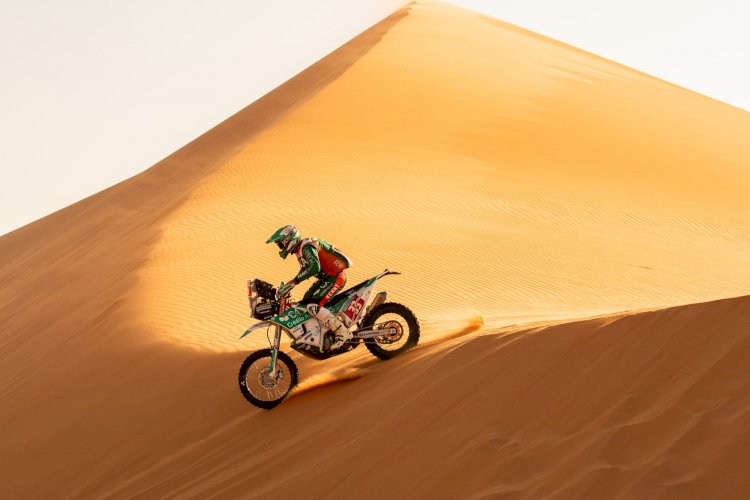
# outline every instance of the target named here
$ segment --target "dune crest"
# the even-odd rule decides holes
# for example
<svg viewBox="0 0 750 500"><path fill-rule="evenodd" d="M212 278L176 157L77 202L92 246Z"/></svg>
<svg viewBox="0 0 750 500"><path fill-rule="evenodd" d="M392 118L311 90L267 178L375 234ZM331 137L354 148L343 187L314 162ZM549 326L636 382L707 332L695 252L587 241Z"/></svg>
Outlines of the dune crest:
<svg viewBox="0 0 750 500"><path fill-rule="evenodd" d="M414 2L142 174L0 238L0 461L2 498L88 497L257 497L269 494L342 497L423 496L628 496L737 496L750 490L743 466L749 459L748 298L750 278L750 140L750 114L517 27L436 1ZM337 245L353 258L350 285L390 267L404 274L383 279L381 289L416 311L424 327L421 348L384 364L363 350L320 364L297 358L304 383L295 395L270 414L248 406L236 388L236 372L246 353L267 343L261 332L247 340L237 340L248 324L245 279L288 280L297 267L263 242L274 229L288 223Z"/></svg>
<svg viewBox="0 0 750 500"><path fill-rule="evenodd" d="M169 341L219 351L237 350L236 333L243 331L248 320L237 299L248 277L277 282L294 276L294 262L282 262L264 240L279 226L293 222L305 234L326 238L345 250L354 262L349 281L354 284L389 266L405 273L381 284L425 319L465 319L478 314L495 326L656 306L667 306L746 293L749 280L750 214L747 203L750 118L744 112L555 41L467 11L435 2L419 2L406 9L371 48L337 77L264 130L198 186L166 223L144 269L140 301L151 330L162 332Z"/></svg>

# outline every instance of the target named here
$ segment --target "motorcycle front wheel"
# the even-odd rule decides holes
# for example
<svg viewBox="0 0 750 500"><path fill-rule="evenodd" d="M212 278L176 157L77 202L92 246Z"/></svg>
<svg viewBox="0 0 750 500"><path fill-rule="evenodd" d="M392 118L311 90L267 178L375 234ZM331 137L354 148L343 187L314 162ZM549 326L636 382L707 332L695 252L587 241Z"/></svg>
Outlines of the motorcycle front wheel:
<svg viewBox="0 0 750 500"><path fill-rule="evenodd" d="M247 357L240 368L238 380L242 395L252 404L263 409L271 409L280 404L297 384L298 380L298 370L292 359L285 352L278 351L276 361L276 376L270 376L271 348L254 352Z"/></svg>

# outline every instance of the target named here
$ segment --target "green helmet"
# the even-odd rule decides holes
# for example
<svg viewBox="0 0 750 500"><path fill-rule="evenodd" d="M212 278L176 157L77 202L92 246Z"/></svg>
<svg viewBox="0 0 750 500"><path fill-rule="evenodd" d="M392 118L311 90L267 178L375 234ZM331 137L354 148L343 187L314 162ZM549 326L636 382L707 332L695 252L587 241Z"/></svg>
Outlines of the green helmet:
<svg viewBox="0 0 750 500"><path fill-rule="evenodd" d="M280 250L279 255L285 260L288 254L295 250L301 239L299 232L295 226L291 225L286 225L275 232L265 243L276 243Z"/></svg>

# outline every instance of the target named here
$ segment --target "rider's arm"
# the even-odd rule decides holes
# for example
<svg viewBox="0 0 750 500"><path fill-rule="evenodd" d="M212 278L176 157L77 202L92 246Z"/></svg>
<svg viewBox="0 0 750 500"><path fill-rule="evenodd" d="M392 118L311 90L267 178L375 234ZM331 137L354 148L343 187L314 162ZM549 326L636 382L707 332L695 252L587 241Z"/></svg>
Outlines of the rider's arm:
<svg viewBox="0 0 750 500"><path fill-rule="evenodd" d="M321 266L316 246L312 244L308 244L303 247L302 252L303 261L304 263L300 271L292 281L296 283L299 283L320 273L321 269Z"/></svg>

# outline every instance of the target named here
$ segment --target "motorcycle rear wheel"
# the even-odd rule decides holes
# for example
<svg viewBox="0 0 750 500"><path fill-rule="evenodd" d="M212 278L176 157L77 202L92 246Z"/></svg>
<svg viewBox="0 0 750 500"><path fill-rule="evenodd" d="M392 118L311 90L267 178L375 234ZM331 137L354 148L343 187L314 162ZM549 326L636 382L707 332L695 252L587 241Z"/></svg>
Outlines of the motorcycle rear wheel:
<svg viewBox="0 0 750 500"><path fill-rule="evenodd" d="M394 333L372 338L365 341L368 350L375 356L383 360L390 359L416 346L420 336L420 325L414 313L404 305L392 302L387 302L376 307L366 315L363 321L363 329L375 327L393 329Z"/></svg>
<svg viewBox="0 0 750 500"><path fill-rule="evenodd" d="M244 361L239 371L238 381L241 392L248 402L262 409L271 409L280 404L297 384L298 380L298 370L293 360L285 352L278 351L276 361L276 376L271 378L269 374L272 349L268 348L251 353Z"/></svg>

